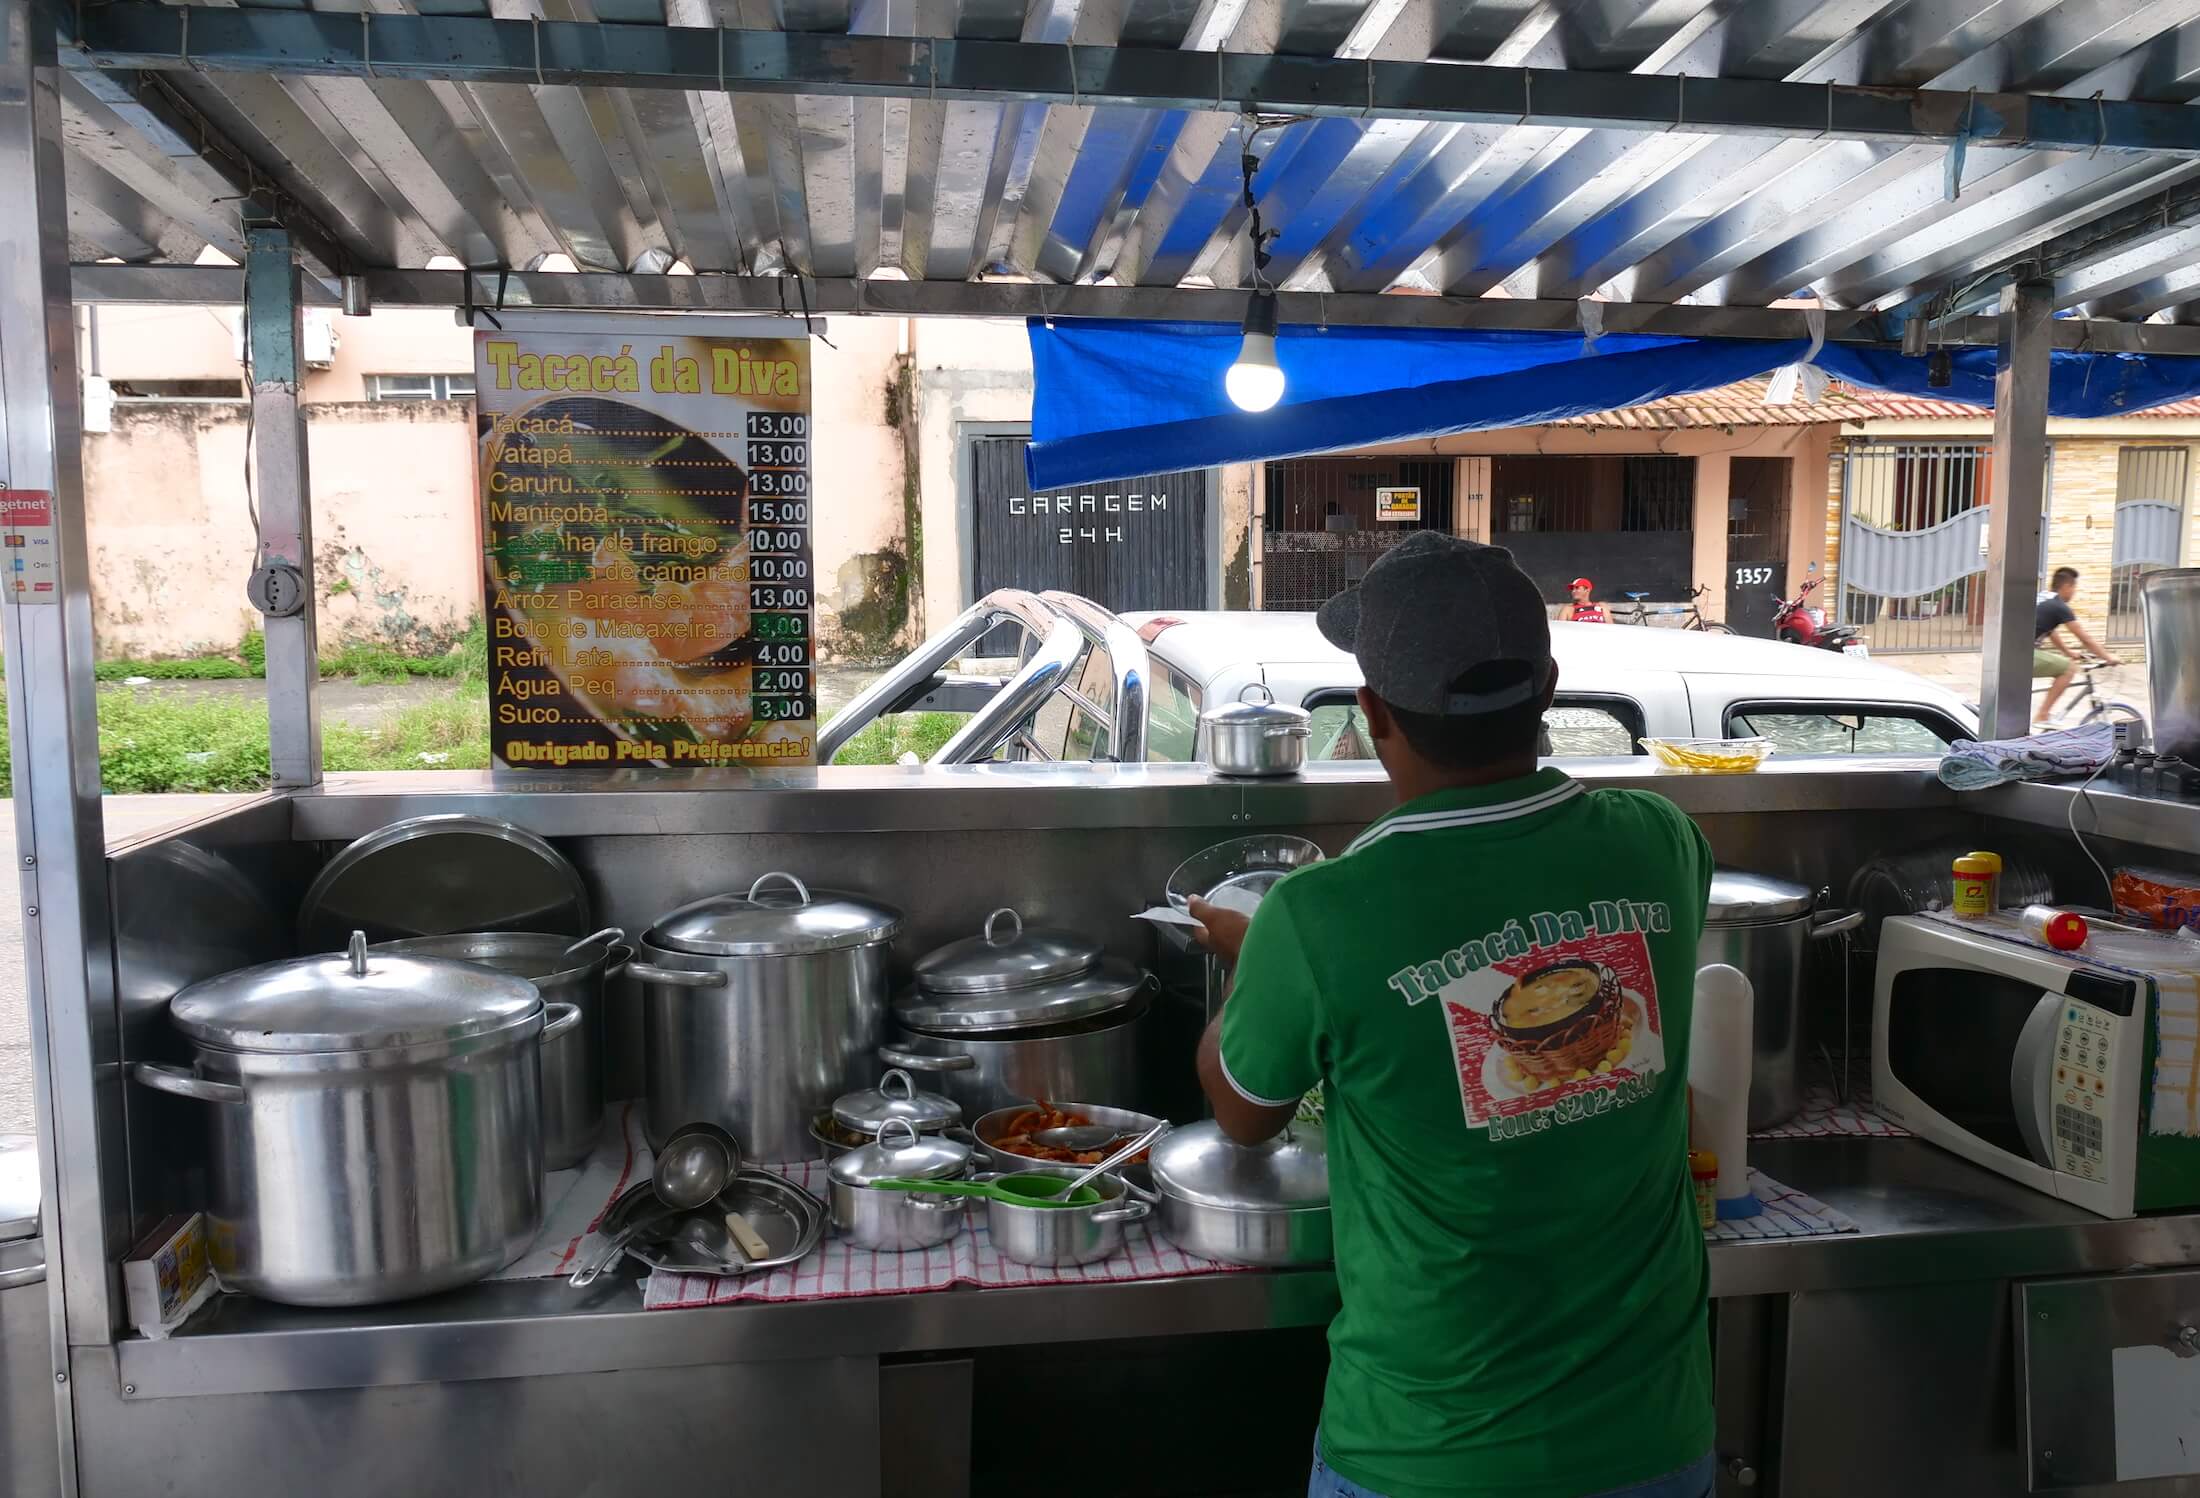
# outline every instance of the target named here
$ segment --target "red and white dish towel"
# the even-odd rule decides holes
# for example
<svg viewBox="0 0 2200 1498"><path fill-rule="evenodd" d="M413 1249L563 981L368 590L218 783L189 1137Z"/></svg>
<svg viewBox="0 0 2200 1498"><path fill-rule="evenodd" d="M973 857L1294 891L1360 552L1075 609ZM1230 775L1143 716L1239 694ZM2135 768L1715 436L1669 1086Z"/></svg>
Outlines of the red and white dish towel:
<svg viewBox="0 0 2200 1498"><path fill-rule="evenodd" d="M576 1266L579 1247L605 1212L630 1185L649 1178L655 1162L643 1131L640 1105L631 1102L612 1105L601 1122L597 1143L589 1158L577 1169L549 1173L545 1183L545 1226L527 1253L488 1278L506 1280L564 1276Z"/></svg>
<svg viewBox="0 0 2200 1498"><path fill-rule="evenodd" d="M914 1293L947 1289L958 1284L986 1287L1084 1282L1135 1281L1235 1271L1237 1267L1183 1253L1150 1231L1149 1221L1127 1223L1123 1248L1103 1261L1081 1266L1042 1268L1009 1262L993 1249L983 1223L982 1204L975 1204L964 1230L948 1242L920 1252L882 1253L856 1248L828 1233L820 1247L798 1263L751 1276L722 1277L652 1272L643 1291L645 1309L671 1309L749 1301L776 1302ZM819 1161L766 1166L824 1201L828 1169Z"/></svg>
<svg viewBox="0 0 2200 1498"><path fill-rule="evenodd" d="M1859 1225L1838 1211L1804 1193L1789 1188L1751 1168L1749 1185L1766 1210L1754 1217L1721 1220L1704 1234L1708 1243L1810 1237L1860 1232Z"/></svg>
<svg viewBox="0 0 2200 1498"><path fill-rule="evenodd" d="M1840 1102L1831 1086L1821 1083L1805 1088L1802 1111L1786 1122L1766 1129L1751 1131L1750 1137L1760 1139L1848 1137L1873 1138L1907 1138L1911 1132L1875 1113L1868 1084L1853 1088L1848 1103Z"/></svg>

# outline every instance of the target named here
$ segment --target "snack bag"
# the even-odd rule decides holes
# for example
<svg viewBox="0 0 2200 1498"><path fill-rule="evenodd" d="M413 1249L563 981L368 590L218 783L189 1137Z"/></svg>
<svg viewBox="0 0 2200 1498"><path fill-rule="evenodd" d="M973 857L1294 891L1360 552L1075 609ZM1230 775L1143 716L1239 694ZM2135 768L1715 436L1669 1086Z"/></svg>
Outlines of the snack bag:
<svg viewBox="0 0 2200 1498"><path fill-rule="evenodd" d="M2200 934L2200 877L2151 868L2118 867L2110 884L2114 907L2119 916L2151 929L2170 931L2185 929Z"/></svg>

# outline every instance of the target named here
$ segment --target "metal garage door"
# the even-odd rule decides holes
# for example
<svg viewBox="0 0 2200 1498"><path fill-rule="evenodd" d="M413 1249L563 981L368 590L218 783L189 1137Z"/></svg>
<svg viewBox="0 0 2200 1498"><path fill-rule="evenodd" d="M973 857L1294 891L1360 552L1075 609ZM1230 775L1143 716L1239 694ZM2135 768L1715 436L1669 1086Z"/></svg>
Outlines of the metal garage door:
<svg viewBox="0 0 2200 1498"><path fill-rule="evenodd" d="M994 588L1061 589L1088 597L1113 610L1204 609L1209 601L1207 541L1208 475L1199 471L1153 475L1040 494L1028 490L1025 462L1028 440L1021 437L972 438L970 466L974 593L980 597ZM988 637L986 654L1013 650L1013 630L1007 640Z"/></svg>

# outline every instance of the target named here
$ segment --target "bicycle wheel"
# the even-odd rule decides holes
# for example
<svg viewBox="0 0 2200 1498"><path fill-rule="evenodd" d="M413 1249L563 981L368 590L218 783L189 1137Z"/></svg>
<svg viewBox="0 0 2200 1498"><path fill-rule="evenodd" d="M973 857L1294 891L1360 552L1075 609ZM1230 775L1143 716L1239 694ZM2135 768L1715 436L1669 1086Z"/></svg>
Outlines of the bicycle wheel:
<svg viewBox="0 0 2200 1498"><path fill-rule="evenodd" d="M1731 635L1735 632L1728 626L1720 622L1703 620L1698 627L1700 631L1708 634Z"/></svg>

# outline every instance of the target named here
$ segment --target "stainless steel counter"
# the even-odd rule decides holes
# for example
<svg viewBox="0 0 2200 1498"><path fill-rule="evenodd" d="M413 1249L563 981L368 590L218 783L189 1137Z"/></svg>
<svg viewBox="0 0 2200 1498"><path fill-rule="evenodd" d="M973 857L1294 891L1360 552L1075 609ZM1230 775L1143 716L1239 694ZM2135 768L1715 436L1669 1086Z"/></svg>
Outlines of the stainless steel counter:
<svg viewBox="0 0 2200 1498"><path fill-rule="evenodd" d="M508 818L544 836L936 830L997 826L1037 829L1234 823L1253 827L1372 821L1393 803L1386 780L1373 761L1313 764L1302 778L1235 782L1192 765L996 764L947 767L832 767L811 770L650 772L573 770L554 775L480 771L369 773L333 776L319 788L291 796L294 838L347 841L405 816L455 811ZM1933 761L1875 761L1862 770L1837 760L1771 762L1753 776L1661 775L1645 757L1565 760L1567 772L1594 785L1656 789L1693 814L1952 807L1956 797L1933 778Z"/></svg>
<svg viewBox="0 0 2200 1498"><path fill-rule="evenodd" d="M488 1284L422 1302L348 1313L302 1311L230 1296L199 1315L184 1334L163 1343L125 1340L117 1350L126 1399L312 1389L921 1352L1319 1325L1336 1310L1334 1275L1325 1270L1224 1274L1169 1281L952 1291L859 1299L644 1312L634 1280L609 1281L580 1293L557 1280ZM1758 1169L1854 1217L1861 1233L1804 1240L1714 1244L1710 1254L1713 1295L1731 1297L1981 1280L2200 1261L2200 1213L2112 1223L2043 1197L1914 1140L1761 1141L1752 1151Z"/></svg>

